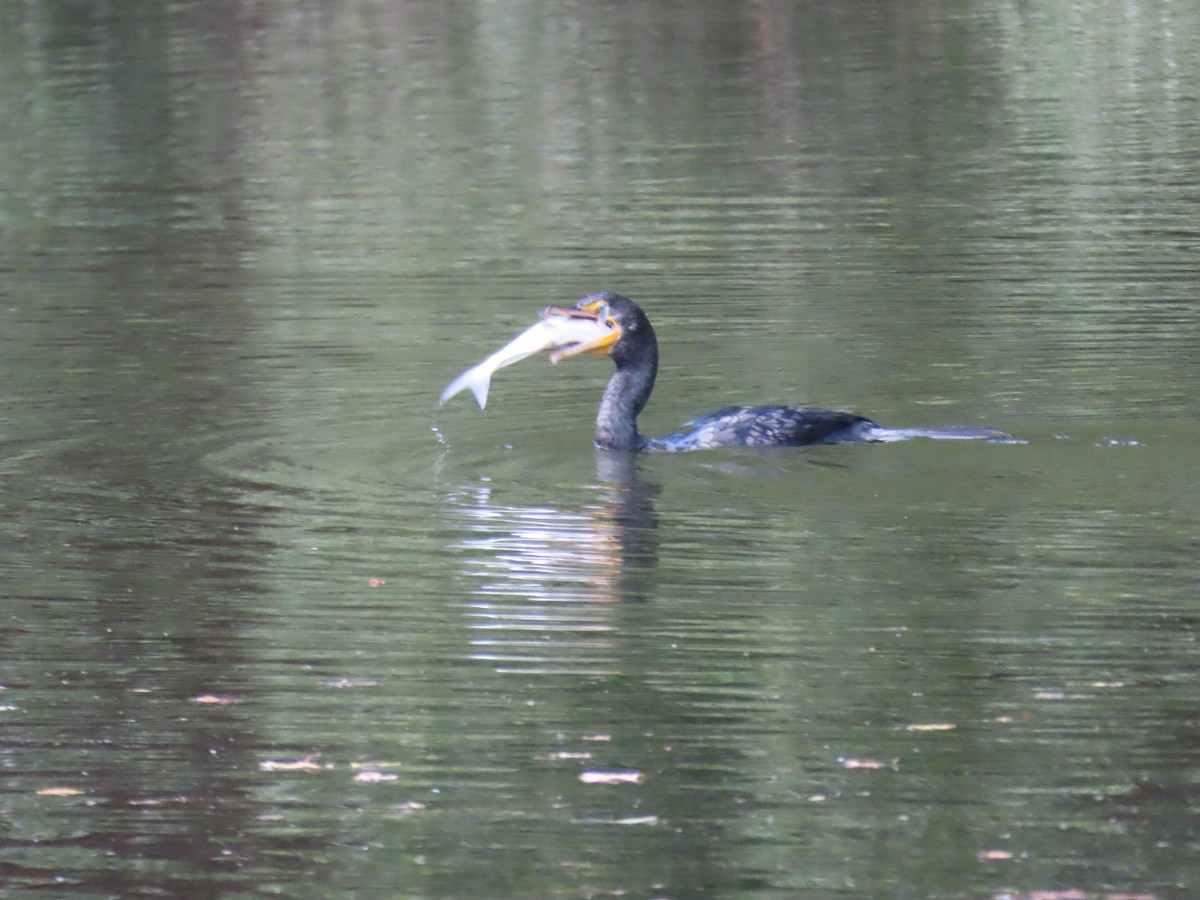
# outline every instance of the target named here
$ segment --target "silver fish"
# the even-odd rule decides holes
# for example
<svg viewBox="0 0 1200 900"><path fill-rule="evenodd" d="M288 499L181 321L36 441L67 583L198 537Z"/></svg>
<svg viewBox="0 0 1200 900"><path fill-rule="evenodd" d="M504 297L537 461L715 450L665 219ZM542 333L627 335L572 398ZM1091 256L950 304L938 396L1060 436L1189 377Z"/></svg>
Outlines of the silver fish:
<svg viewBox="0 0 1200 900"><path fill-rule="evenodd" d="M497 370L513 364L543 350L558 350L578 346L585 348L612 336L615 326L571 311L551 308L542 312L540 320L481 363L465 371L448 385L439 397L439 404L444 405L450 399L465 388L470 388L480 409L485 408L492 374ZM558 361L557 354L551 357L553 363Z"/></svg>

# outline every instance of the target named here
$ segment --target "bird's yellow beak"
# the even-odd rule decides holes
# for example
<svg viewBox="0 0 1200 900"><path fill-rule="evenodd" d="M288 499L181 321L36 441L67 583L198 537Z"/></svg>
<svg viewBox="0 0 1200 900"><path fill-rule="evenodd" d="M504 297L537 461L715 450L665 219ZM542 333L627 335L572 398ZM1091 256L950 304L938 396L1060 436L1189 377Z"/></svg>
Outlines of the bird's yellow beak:
<svg viewBox="0 0 1200 900"><path fill-rule="evenodd" d="M601 335L591 340L574 344L551 354L550 361L554 363L585 353L602 356L608 354L615 343L620 339L622 332L615 319L609 315L608 306L604 301L594 301L588 304L569 309L556 307L550 307L543 311L543 317L556 316L590 320L604 325L608 330Z"/></svg>

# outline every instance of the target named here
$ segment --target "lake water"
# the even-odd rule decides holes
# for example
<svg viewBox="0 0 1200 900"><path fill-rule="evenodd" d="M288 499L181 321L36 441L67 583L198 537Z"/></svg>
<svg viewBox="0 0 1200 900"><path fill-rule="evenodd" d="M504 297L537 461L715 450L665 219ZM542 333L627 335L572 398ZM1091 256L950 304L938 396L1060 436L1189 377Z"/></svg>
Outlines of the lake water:
<svg viewBox="0 0 1200 900"><path fill-rule="evenodd" d="M1200 501L1195 464L1200 428L1200 12L1192 4L659 2L223 2L5 5L0 11L0 886L5 896L646 897L1174 898L1200 894ZM592 450L592 420L609 361L532 359L497 374L485 412L464 395L438 409L441 387L534 321L538 310L607 288L642 302L663 343L659 385L641 423L653 435L725 403L801 402L853 408L890 427L997 426L1015 443L938 442L619 457Z"/></svg>

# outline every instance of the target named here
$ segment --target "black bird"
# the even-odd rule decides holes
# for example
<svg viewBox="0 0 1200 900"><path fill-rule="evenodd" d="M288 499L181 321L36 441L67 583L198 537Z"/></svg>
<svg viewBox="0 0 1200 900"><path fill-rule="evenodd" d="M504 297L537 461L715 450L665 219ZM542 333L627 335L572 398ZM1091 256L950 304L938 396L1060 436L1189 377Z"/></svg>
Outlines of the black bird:
<svg viewBox="0 0 1200 900"><path fill-rule="evenodd" d="M842 443L893 441L921 436L937 438L1011 440L1009 435L995 430L975 428L926 429L888 429L854 412L804 406L727 406L685 422L683 429L661 437L641 436L636 423L650 396L658 372L658 346L654 330L642 309L633 301L611 291L582 297L571 310L549 308L543 315L588 318L608 327L602 336L558 350L551 357L553 362L583 353L610 356L617 367L603 394L596 420L595 443L598 448L620 451L686 451L733 445L760 446L795 446Z"/></svg>

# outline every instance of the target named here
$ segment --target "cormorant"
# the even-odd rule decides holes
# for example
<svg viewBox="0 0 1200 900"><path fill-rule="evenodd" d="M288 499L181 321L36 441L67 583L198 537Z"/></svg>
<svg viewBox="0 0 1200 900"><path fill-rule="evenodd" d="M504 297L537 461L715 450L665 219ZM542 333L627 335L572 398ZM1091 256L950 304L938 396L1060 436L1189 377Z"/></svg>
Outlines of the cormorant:
<svg viewBox="0 0 1200 900"><path fill-rule="evenodd" d="M915 437L1012 440L1006 433L984 428L888 429L854 412L805 406L727 406L685 422L683 429L658 438L640 435L636 423L652 392L658 369L658 346L654 330L639 304L619 294L607 291L586 296L569 309L551 307L543 311L541 322L450 384L440 397L443 404L458 391L470 386L481 407L486 400L488 381L495 370L544 349L553 349L552 363L583 353L609 356L617 366L604 392L596 419L595 443L598 448L619 451L686 451L725 446L801 446L819 444L896 441Z"/></svg>

